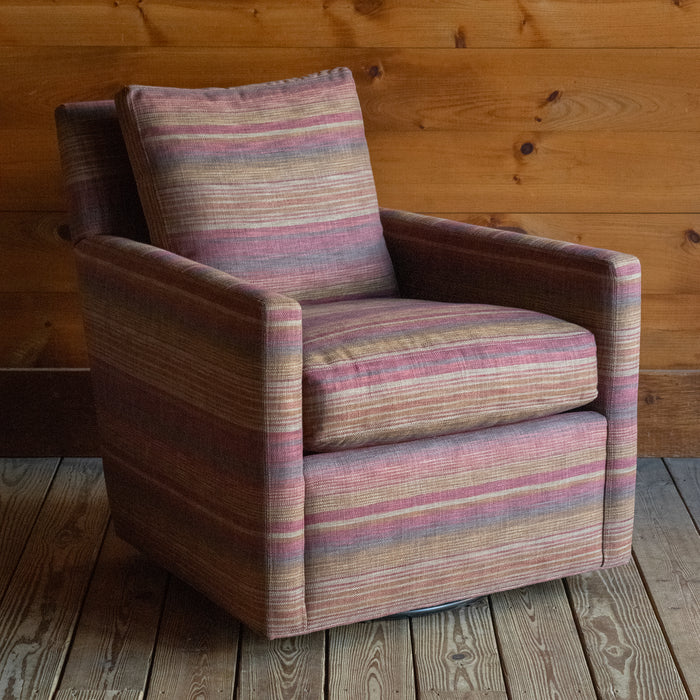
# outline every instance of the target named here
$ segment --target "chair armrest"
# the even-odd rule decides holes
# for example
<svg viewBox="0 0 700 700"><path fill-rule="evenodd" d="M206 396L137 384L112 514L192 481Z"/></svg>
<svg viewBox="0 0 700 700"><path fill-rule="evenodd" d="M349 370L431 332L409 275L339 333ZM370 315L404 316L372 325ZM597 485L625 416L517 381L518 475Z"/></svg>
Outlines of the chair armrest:
<svg viewBox="0 0 700 700"><path fill-rule="evenodd" d="M640 262L631 255L383 208L381 216L385 237L402 295L443 301L484 303L524 308L548 314L575 323L592 331L596 338L599 376L598 397L592 407L606 416L609 428L604 547L605 565L620 564L629 554L628 542L631 535L636 454L636 422L640 321Z"/></svg>
<svg viewBox="0 0 700 700"><path fill-rule="evenodd" d="M591 305L609 305L613 288L623 284L628 297L616 301L639 310L639 261L631 255L528 235L395 210L381 209L381 216L385 237L392 259L402 295L411 297L523 307L554 315L576 323L589 322Z"/></svg>
<svg viewBox="0 0 700 700"><path fill-rule="evenodd" d="M303 510L304 502L301 391L302 352L301 309L295 300L251 286L237 278L146 244L110 236L97 236L81 240L75 248L107 483L111 502L121 503L124 519L115 514L115 524L126 539L153 510L160 518L133 535L140 542L165 529L161 540L152 544L153 551L169 549L167 565L175 570L191 561L192 556L178 558L177 548L211 549L201 560L202 571L178 571L206 593L207 578L229 576L234 604L245 607L245 617L278 618L283 626L293 618L303 630L305 610L303 596ZM208 531L206 542L202 542L201 531ZM220 601L231 611L231 601ZM122 485L140 483L139 489Z"/></svg>

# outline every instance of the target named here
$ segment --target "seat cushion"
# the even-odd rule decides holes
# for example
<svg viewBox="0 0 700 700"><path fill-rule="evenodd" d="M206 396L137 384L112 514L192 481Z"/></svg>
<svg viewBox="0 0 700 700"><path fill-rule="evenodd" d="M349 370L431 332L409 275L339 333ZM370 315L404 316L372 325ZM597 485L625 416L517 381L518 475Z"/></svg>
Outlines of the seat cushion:
<svg viewBox="0 0 700 700"><path fill-rule="evenodd" d="M586 405L597 396L596 344L593 335L585 329L553 317L526 310L478 304L457 304L394 298L316 305L303 308L304 358L303 381L303 413L305 449L317 452L424 438L551 415Z"/></svg>
<svg viewBox="0 0 700 700"><path fill-rule="evenodd" d="M138 86L127 87L116 96L117 109L153 242L161 247L300 300L319 301L392 295L397 291L392 265L385 246L359 102L351 71L341 68L297 79L234 88L184 89Z"/></svg>

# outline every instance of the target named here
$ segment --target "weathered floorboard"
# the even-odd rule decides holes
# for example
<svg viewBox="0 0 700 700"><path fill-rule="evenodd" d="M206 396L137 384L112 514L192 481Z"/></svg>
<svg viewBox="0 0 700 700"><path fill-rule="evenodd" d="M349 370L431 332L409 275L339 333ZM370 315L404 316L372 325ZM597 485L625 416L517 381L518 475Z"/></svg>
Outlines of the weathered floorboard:
<svg viewBox="0 0 700 700"><path fill-rule="evenodd" d="M599 697L633 700L684 699L688 697L635 565L631 561L628 565L569 578L566 582L570 592L575 616L584 641L587 656Z"/></svg>
<svg viewBox="0 0 700 700"><path fill-rule="evenodd" d="M0 697L15 698L47 697L57 684L107 522L108 508L99 460L63 460L59 468L44 505L0 606Z"/></svg>
<svg viewBox="0 0 700 700"><path fill-rule="evenodd" d="M506 694L493 627L488 597L484 597L472 603L452 610L411 619L418 700L455 700L466 697L475 700L481 697L496 700L506 700Z"/></svg>
<svg viewBox="0 0 700 700"><path fill-rule="evenodd" d="M633 547L637 562L648 590L654 601L656 611L687 688L693 697L700 698L700 575L700 539L697 529L661 459L640 460L637 480L636 521Z"/></svg>
<svg viewBox="0 0 700 700"><path fill-rule="evenodd" d="M322 700L324 696L325 674L325 635L322 631L308 635L270 641L244 628L241 643L240 676L237 700L255 700L259 697L274 700L290 700L294 698L315 699Z"/></svg>
<svg viewBox="0 0 700 700"><path fill-rule="evenodd" d="M700 465L696 459L666 459L665 461L670 472L684 502L695 523L696 527L700 533ZM696 419L695 423L697 428L697 416L700 415L700 411L696 411L694 415Z"/></svg>
<svg viewBox="0 0 700 700"><path fill-rule="evenodd" d="M0 492L16 485L22 496L6 511L9 501L0 499L0 516L12 511L20 520L29 518L29 537L0 609L0 697L66 700L156 700L162 698L319 698L393 698L425 700L491 700L549 698L612 698L680 700L699 698L697 660L700 656L700 609L696 592L700 567L700 529L688 513L700 507L700 460L667 460L673 480L661 460L641 460L638 483L635 563L494 595L466 607L422 618L363 623L285 640L267 641L239 627L239 623L179 580L172 578L164 596L164 573L106 530L107 512L99 461L62 460L47 492L55 460L27 460L47 473L33 480L15 469L1 471Z"/></svg>
<svg viewBox="0 0 700 700"><path fill-rule="evenodd" d="M377 621L336 628L329 631L328 668L328 700L340 700L350 698L403 698L407 700L415 696L415 691L409 622L407 619Z"/></svg>
<svg viewBox="0 0 700 700"><path fill-rule="evenodd" d="M53 696L53 700L142 700L144 694L140 691L131 690L109 691L101 691L79 690L70 689L68 690L60 690Z"/></svg>
<svg viewBox="0 0 700 700"><path fill-rule="evenodd" d="M167 574L118 537L110 525L107 532L73 640L59 689L83 689L97 691L107 691L123 689L142 691L146 686L164 597Z"/></svg>
<svg viewBox="0 0 700 700"><path fill-rule="evenodd" d="M595 700L596 696L562 581L553 581L491 596L496 634L499 645L507 689L511 699L554 698L561 700Z"/></svg>
<svg viewBox="0 0 700 700"><path fill-rule="evenodd" d="M58 459L0 458L0 543L2 543L2 556L0 556L0 601L4 593L30 535L35 521L42 507L46 493L50 486L58 465Z"/></svg>
<svg viewBox="0 0 700 700"><path fill-rule="evenodd" d="M171 578L156 649L149 686L149 696L155 698L177 698L199 700L233 698L236 678L236 668L239 640L239 623L201 595L179 580Z"/></svg>

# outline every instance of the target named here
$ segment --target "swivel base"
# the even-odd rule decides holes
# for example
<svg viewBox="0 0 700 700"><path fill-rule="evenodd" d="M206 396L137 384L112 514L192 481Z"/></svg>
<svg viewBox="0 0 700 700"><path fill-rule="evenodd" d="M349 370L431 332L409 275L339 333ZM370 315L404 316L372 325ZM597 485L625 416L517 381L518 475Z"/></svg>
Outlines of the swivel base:
<svg viewBox="0 0 700 700"><path fill-rule="evenodd" d="M428 607L415 609L386 616L378 619L385 620L412 618L428 615L439 612L448 611L456 608L474 603L481 599L481 597L465 599Z"/></svg>

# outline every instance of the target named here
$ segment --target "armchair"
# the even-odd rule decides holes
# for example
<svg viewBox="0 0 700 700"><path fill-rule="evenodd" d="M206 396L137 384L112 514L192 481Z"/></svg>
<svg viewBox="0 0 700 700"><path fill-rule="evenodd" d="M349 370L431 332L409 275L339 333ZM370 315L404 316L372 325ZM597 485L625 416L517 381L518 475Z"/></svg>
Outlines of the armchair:
<svg viewBox="0 0 700 700"><path fill-rule="evenodd" d="M639 333L639 264L632 256L377 207L353 76L345 68L295 80L227 90L181 90L132 86L110 101L61 105L56 114L60 149L73 220L72 227L109 498L117 533L270 639L303 633L625 563L630 555L636 459L636 394Z"/></svg>

